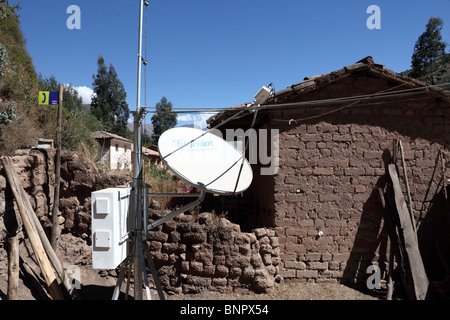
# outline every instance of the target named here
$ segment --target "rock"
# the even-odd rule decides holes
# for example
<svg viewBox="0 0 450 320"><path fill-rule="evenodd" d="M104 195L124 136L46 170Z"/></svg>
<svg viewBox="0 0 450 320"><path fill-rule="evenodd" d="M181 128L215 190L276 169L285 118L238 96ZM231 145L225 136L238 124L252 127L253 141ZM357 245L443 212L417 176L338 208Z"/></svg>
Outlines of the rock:
<svg viewBox="0 0 450 320"><path fill-rule="evenodd" d="M181 241L187 244L192 244L206 242L207 237L205 232L187 232L189 233L182 234L181 237Z"/></svg>
<svg viewBox="0 0 450 320"><path fill-rule="evenodd" d="M252 281L255 276L255 269L252 267L245 267L242 273L242 279L244 282L248 282Z"/></svg>
<svg viewBox="0 0 450 320"><path fill-rule="evenodd" d="M150 203L150 208L156 210L158 210L162 208L162 207L159 201L155 200L152 200Z"/></svg>
<svg viewBox="0 0 450 320"><path fill-rule="evenodd" d="M163 243L162 246L162 252L166 252L165 253L171 254L177 251L178 247L178 244L176 243Z"/></svg>
<svg viewBox="0 0 450 320"><path fill-rule="evenodd" d="M227 279L225 278L214 278L212 281L212 285L217 286L226 286L227 284Z"/></svg>
<svg viewBox="0 0 450 320"><path fill-rule="evenodd" d="M252 266L256 267L254 268L259 268L264 266L262 259L259 253L256 253L252 254L250 262Z"/></svg>
<svg viewBox="0 0 450 320"><path fill-rule="evenodd" d="M163 231L149 231L148 234L148 240L154 241L158 241L163 243L167 242L168 238L168 236L167 234L162 232Z"/></svg>
<svg viewBox="0 0 450 320"><path fill-rule="evenodd" d="M280 283L284 282L284 278L280 275L276 275L274 279L274 280L276 283Z"/></svg>
<svg viewBox="0 0 450 320"><path fill-rule="evenodd" d="M223 265L217 265L215 271L215 275L218 277L224 277L228 276L229 272L229 268Z"/></svg>
<svg viewBox="0 0 450 320"><path fill-rule="evenodd" d="M255 277L252 286L255 292L259 293L263 293L274 287L274 280L264 268L259 268L255 270Z"/></svg>
<svg viewBox="0 0 450 320"><path fill-rule="evenodd" d="M259 228L252 230L253 232L256 236L258 238L265 236L266 236L267 232L268 231L264 228Z"/></svg>
<svg viewBox="0 0 450 320"><path fill-rule="evenodd" d="M176 231L172 231L171 233L170 231L168 238L168 242L174 243L178 243L181 239L181 237L180 233Z"/></svg>
<svg viewBox="0 0 450 320"><path fill-rule="evenodd" d="M199 214L198 220L199 224L206 224L211 218L211 213L207 212L206 212Z"/></svg>

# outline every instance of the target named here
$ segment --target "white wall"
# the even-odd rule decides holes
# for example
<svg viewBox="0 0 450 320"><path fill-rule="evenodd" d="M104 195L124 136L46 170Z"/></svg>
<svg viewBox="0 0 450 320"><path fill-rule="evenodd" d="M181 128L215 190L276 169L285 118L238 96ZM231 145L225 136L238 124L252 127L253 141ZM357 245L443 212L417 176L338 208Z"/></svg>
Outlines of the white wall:
<svg viewBox="0 0 450 320"><path fill-rule="evenodd" d="M125 170L123 169L132 170L132 163L131 159L132 155L132 143L114 139L112 139L110 149L110 167L112 170L116 169ZM120 163L120 167L118 167L118 162ZM118 147L116 151L116 144Z"/></svg>

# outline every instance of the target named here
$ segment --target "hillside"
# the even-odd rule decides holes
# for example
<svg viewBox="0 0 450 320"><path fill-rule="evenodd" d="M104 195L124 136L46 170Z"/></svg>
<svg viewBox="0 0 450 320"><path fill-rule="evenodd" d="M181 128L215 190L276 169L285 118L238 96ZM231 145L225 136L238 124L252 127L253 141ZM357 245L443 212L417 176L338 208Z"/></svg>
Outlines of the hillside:
<svg viewBox="0 0 450 320"><path fill-rule="evenodd" d="M20 6L9 6L7 2L0 0L0 155L12 155L15 150L35 146L39 138L56 139L57 107L38 105L38 90L51 91L57 91L60 85L52 75L48 78L41 75L38 77L31 57L26 50L26 41L20 28ZM84 110L71 110L69 101L73 98L70 89L64 88L64 101L62 125L62 148L66 150L81 151L92 155L97 148L94 141L89 132L102 129L101 123L93 116Z"/></svg>
<svg viewBox="0 0 450 320"><path fill-rule="evenodd" d="M20 29L20 22L19 17L20 8L17 6L10 6L5 2L0 2L0 97L19 102L37 103L38 82L34 66L32 60L25 47L26 41Z"/></svg>
<svg viewBox="0 0 450 320"><path fill-rule="evenodd" d="M10 154L16 149L22 147L27 147L35 144L36 138L42 136L43 132L40 123L42 119L41 108L37 107L38 87L38 81L32 60L25 47L26 41L20 29L20 22L19 17L20 8L17 6L10 6L4 1L0 1L0 116L0 150L2 154Z"/></svg>
<svg viewBox="0 0 450 320"><path fill-rule="evenodd" d="M143 125L144 129L144 133L148 135L149 136L151 136L153 132L153 125L151 123L147 123ZM127 128L132 132L133 132L134 126L134 124L130 122L127 123Z"/></svg>

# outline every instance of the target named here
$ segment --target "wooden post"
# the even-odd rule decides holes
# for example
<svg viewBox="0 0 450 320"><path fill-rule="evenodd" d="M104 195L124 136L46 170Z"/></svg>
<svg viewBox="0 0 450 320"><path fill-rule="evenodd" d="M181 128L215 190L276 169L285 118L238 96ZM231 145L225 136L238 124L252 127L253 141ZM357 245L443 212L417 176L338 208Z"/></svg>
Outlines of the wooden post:
<svg viewBox="0 0 450 320"><path fill-rule="evenodd" d="M408 208L410 215L411 219L411 223L413 228L414 233L416 233L416 237L417 237L417 233L416 224L413 212L412 205L412 201L407 173L406 165L403 148L401 140L398 140L398 144L400 149L401 154L401 158L406 189L407 196L408 202Z"/></svg>
<svg viewBox="0 0 450 320"><path fill-rule="evenodd" d="M409 279L407 290L411 299L424 300L427 296L429 284L418 245L417 238L406 203L399 182L396 165L389 163L388 168L394 193L394 198L396 210L398 216L400 243L405 254L404 257L404 261L407 266L407 275Z"/></svg>
<svg viewBox="0 0 450 320"><path fill-rule="evenodd" d="M7 300L17 300L17 292L19 276L19 241L17 235L8 238L8 283Z"/></svg>
<svg viewBox="0 0 450 320"><path fill-rule="evenodd" d="M450 212L450 210L448 202L447 185L446 170L447 166L445 158L444 152L441 152L441 159L442 175L443 187L442 185L443 190L445 203L447 212L448 215Z"/></svg>
<svg viewBox="0 0 450 320"><path fill-rule="evenodd" d="M58 216L59 201L60 181L60 175L61 153L61 138L62 116L63 88L63 85L60 85L59 90L58 116L57 123L56 153L55 168L55 180L54 197L54 201L52 211L52 223L51 244L52 248L56 251L58 233L59 229Z"/></svg>
<svg viewBox="0 0 450 320"><path fill-rule="evenodd" d="M27 210L24 204L24 202L19 191L22 186L15 170L9 158L3 156L2 161L3 167L9 184L19 210L20 215L22 219L26 234L27 234L31 244L45 281L51 295L54 300L63 300L63 296L57 281L56 277L38 234L30 216L32 213Z"/></svg>
<svg viewBox="0 0 450 320"><path fill-rule="evenodd" d="M383 211L386 226L388 231L390 242L390 248L389 267L387 289L386 300L392 300L392 298L394 287L394 282L392 278L394 270L394 263L395 253L401 261L401 255L399 245L399 241L391 211L386 202L382 188L377 188L378 192ZM402 278L405 282L405 272L402 264L400 264Z"/></svg>
<svg viewBox="0 0 450 320"><path fill-rule="evenodd" d="M394 250L395 250L391 240L390 245L391 243L390 248L389 267L388 279L387 288L386 300L392 300L393 293L394 289L394 283L393 279L394 267L394 257L395 259Z"/></svg>
<svg viewBox="0 0 450 320"><path fill-rule="evenodd" d="M17 292L19 277L19 273L20 269L19 264L19 236L18 231L21 226L16 216L16 213L13 207L12 202L13 195L9 187L5 191L5 202L8 202L8 204L5 203L4 223L7 233L7 237L5 241L8 252L8 277L7 300L17 300Z"/></svg>

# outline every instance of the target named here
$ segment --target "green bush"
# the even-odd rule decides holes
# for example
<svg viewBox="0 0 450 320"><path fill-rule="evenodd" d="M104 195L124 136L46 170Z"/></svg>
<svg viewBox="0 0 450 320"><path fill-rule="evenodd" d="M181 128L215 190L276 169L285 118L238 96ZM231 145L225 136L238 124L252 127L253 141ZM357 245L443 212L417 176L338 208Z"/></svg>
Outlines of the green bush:
<svg viewBox="0 0 450 320"><path fill-rule="evenodd" d="M15 109L16 105L14 103L10 103L5 107L4 111L0 111L0 141L3 141L2 132L3 127L11 123L15 120L18 119L18 115L15 113Z"/></svg>

